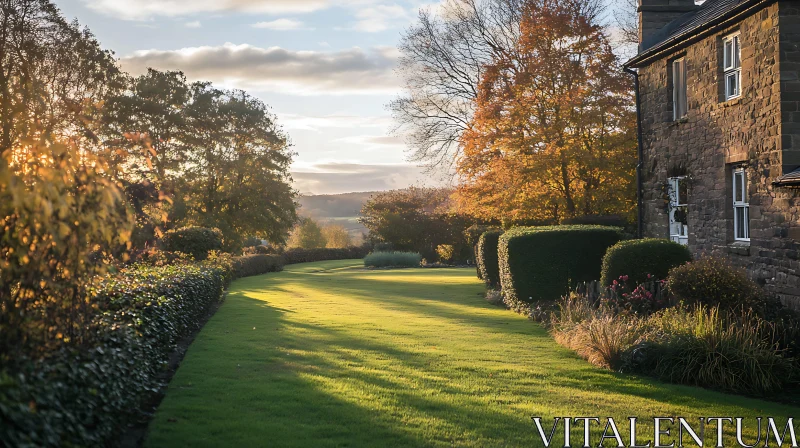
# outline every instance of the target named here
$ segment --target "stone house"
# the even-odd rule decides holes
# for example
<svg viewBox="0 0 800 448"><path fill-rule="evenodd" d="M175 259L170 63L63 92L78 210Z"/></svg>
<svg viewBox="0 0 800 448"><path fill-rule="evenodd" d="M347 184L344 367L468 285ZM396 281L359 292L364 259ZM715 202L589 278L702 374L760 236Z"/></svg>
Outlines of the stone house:
<svg viewBox="0 0 800 448"><path fill-rule="evenodd" d="M697 255L705 253L725 254L733 263L744 266L756 281L794 307L800 306L800 0L709 0L697 5L694 0L639 0L639 52L624 67L637 78L637 102L640 126L639 201L640 232L646 237L666 237L687 245Z"/></svg>

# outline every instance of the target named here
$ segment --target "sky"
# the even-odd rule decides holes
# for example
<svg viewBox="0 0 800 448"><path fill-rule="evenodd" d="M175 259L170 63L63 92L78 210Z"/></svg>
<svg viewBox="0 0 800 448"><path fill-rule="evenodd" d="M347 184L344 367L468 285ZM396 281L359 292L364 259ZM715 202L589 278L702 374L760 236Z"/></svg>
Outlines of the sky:
<svg viewBox="0 0 800 448"><path fill-rule="evenodd" d="M400 93L400 81L393 73L399 54L396 46L404 29L412 24L420 8L436 8L436 3L414 0L54 0L68 19L76 18L96 35L104 48L114 51L123 69L132 74L141 74L149 67L164 70L182 70L190 80L209 80L219 87L244 89L270 106L278 122L290 136L296 156L291 170L296 189L305 194L331 194L355 191L376 191L416 185L438 185L441 181L406 161L406 149L401 137L389 135L393 123L385 105Z"/></svg>

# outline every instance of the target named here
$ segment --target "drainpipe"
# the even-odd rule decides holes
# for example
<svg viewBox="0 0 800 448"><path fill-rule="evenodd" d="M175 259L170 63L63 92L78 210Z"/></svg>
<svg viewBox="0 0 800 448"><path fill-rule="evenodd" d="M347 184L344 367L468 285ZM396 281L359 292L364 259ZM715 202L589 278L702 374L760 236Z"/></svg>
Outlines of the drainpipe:
<svg viewBox="0 0 800 448"><path fill-rule="evenodd" d="M625 72L632 75L634 80L637 129L638 155L638 162L636 168L637 198L637 237L641 239L644 233L643 211L643 181L642 177L643 157L643 145L642 128L641 107L639 77L638 72L628 67L624 67Z"/></svg>

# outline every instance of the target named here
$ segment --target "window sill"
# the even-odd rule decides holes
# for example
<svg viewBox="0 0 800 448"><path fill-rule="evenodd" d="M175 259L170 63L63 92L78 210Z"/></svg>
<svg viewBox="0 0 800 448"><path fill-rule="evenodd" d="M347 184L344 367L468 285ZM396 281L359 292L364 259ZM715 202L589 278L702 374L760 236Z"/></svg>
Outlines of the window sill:
<svg viewBox="0 0 800 448"><path fill-rule="evenodd" d="M684 123L688 123L688 116L684 116L680 118L671 122L670 123L671 126L676 126Z"/></svg>
<svg viewBox="0 0 800 448"><path fill-rule="evenodd" d="M742 100L742 96L740 94L739 96L724 100L720 103L720 107L729 107L734 106L740 104Z"/></svg>
<svg viewBox="0 0 800 448"><path fill-rule="evenodd" d="M733 254L745 256L750 256L750 248L751 246L749 241L736 241L727 245L728 253Z"/></svg>

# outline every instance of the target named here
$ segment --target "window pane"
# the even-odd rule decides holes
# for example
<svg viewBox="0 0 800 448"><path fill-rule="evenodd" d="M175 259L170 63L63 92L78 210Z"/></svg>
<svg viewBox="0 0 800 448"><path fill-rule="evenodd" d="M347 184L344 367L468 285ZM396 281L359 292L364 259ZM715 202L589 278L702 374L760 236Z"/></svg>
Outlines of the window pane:
<svg viewBox="0 0 800 448"><path fill-rule="evenodd" d="M745 207L735 207L735 223L736 233L735 237L738 239L747 238L746 233L746 211Z"/></svg>
<svg viewBox="0 0 800 448"><path fill-rule="evenodd" d="M724 68L727 69L731 67L732 55L732 41L727 39L724 43Z"/></svg>
<svg viewBox="0 0 800 448"><path fill-rule="evenodd" d="M743 182L742 181L742 176L743 178L742 172L738 171L734 173L734 193L733 197L735 202L743 202L743 197L744 197L742 189Z"/></svg>
<svg viewBox="0 0 800 448"><path fill-rule="evenodd" d="M726 97L732 97L738 95L738 72L734 72L726 75Z"/></svg>
<svg viewBox="0 0 800 448"><path fill-rule="evenodd" d="M742 225L743 223L744 230L743 232L745 236L743 237L748 239L750 238L749 227L749 207L745 207L743 208L744 212L744 219Z"/></svg>
<svg viewBox="0 0 800 448"><path fill-rule="evenodd" d="M688 184L685 179L678 179L678 204L688 204Z"/></svg>

